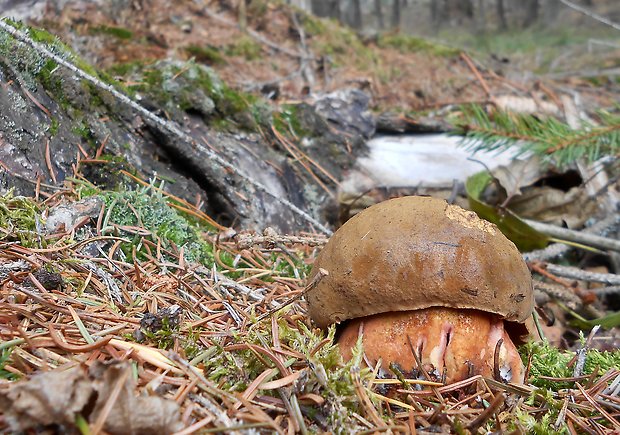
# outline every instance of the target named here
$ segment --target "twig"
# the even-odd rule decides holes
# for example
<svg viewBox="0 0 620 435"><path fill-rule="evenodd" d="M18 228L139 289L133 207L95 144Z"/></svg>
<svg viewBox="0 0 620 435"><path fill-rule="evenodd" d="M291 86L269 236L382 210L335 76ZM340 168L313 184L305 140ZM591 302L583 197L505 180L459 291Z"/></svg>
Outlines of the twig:
<svg viewBox="0 0 620 435"><path fill-rule="evenodd" d="M307 284L305 288L298 294L291 298L281 305L273 309L262 315L257 319L257 323L265 318L270 316L285 307L291 304L302 297L318 285L318 284L324 277L329 275L329 273L326 269L319 268L319 272L315 275L311 282Z"/></svg>
<svg viewBox="0 0 620 435"><path fill-rule="evenodd" d="M326 244L328 239L322 236L307 236L285 235L281 235L275 232L276 231L269 227L264 230L263 235L253 234L238 234L235 239L237 248L240 249L246 249L256 245L262 245L269 249L278 245L279 244L301 244L307 246L322 246Z"/></svg>
<svg viewBox="0 0 620 435"><path fill-rule="evenodd" d="M560 301L573 310L578 310L583 304L582 300L571 290L561 285L559 285L541 282L537 280L534 280L534 287L536 300L538 305L542 305L549 298ZM541 303L540 299L535 293L540 292L547 296ZM596 293L599 294L598 290Z"/></svg>
<svg viewBox="0 0 620 435"><path fill-rule="evenodd" d="M573 247L569 245L554 243L543 249L525 253L523 256L526 261L532 261L536 260L545 261L562 256L569 252ZM616 214L612 214L612 215L581 231L582 233L593 234L602 234L611 230L619 224L620 224L620 215Z"/></svg>
<svg viewBox="0 0 620 435"><path fill-rule="evenodd" d="M305 55L288 49L277 44L264 37L258 33L250 29L246 28L247 29L239 29L262 44L289 56L295 58L305 58ZM227 19L209 10L205 5L203 8L204 13L211 18L227 26L239 28L238 23ZM314 59L311 56L310 59ZM204 6L204 2L202 2Z"/></svg>
<svg viewBox="0 0 620 435"><path fill-rule="evenodd" d="M525 222L533 228L538 231L549 236L585 245L604 250L612 250L620 252L620 240L616 240L592 234L587 234L582 231L578 231L562 228L555 225L546 224L536 221L525 219Z"/></svg>
<svg viewBox="0 0 620 435"><path fill-rule="evenodd" d="M476 77L483 88L488 97L492 99L492 94L490 89L488 85L468 55L462 52L460 55L472 72Z"/></svg>
<svg viewBox="0 0 620 435"><path fill-rule="evenodd" d="M311 93L315 84L315 80L312 68L311 61L315 58L311 54L306 43L305 33L303 28L300 24L297 18L297 13L295 10L291 10L291 17L300 38L300 44L304 55L300 60L300 67L302 71L302 74L305 79Z"/></svg>
<svg viewBox="0 0 620 435"><path fill-rule="evenodd" d="M501 393L497 394L489 406L473 421L468 425L468 429L473 433L477 433L479 427L499 409L503 405L505 400L507 396L504 392L499 392Z"/></svg>
<svg viewBox="0 0 620 435"><path fill-rule="evenodd" d="M574 267L555 265L557 264L546 263L546 269L555 275L567 278L590 282L598 282L610 285L620 285L620 275L605 273L600 273L585 271Z"/></svg>
<svg viewBox="0 0 620 435"><path fill-rule="evenodd" d="M579 348L576 352L576 362L575 366L573 370L573 377L578 377L582 375L586 360L587 353L593 338L600 328L600 325L595 325L592 330L591 330L587 339L583 346Z"/></svg>
<svg viewBox="0 0 620 435"><path fill-rule="evenodd" d="M620 30L620 24L614 22L609 19L589 10L567 0L560 0L560 2L574 10L575 10L593 19L609 26L617 30Z"/></svg>
<svg viewBox="0 0 620 435"><path fill-rule="evenodd" d="M618 286L613 286L599 287L590 289L598 295L601 296L605 295L604 296L616 294L620 294L620 285L616 285Z"/></svg>

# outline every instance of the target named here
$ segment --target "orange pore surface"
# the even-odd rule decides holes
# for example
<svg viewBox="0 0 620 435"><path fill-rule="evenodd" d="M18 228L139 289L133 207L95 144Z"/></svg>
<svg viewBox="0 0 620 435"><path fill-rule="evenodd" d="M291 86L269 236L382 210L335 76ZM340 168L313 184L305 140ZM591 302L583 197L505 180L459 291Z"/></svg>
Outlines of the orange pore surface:
<svg viewBox="0 0 620 435"><path fill-rule="evenodd" d="M349 359L360 334L363 334L363 348L366 357L373 366L381 358L384 370L392 363L397 364L402 373L410 373L418 368L408 340L421 358L421 362L426 371L436 380L441 380L444 375L447 383L456 382L477 374L494 378L494 368L497 368L501 380L514 383L523 383L524 368L516 347L504 328L504 322L496 315L479 311L434 307L422 310L385 313L349 321L341 329L338 341L344 358ZM503 339L496 362L494 356L499 339Z"/></svg>

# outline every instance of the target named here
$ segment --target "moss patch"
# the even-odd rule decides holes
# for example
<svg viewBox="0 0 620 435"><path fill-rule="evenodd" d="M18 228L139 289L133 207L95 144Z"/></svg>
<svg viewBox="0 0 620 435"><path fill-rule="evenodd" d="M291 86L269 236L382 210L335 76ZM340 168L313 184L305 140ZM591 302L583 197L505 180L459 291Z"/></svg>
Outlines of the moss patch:
<svg viewBox="0 0 620 435"><path fill-rule="evenodd" d="M101 25L101 26L89 27L89 33L94 35L99 34L109 35L122 40L129 40L133 38L133 32L128 29L120 27L110 26Z"/></svg>
<svg viewBox="0 0 620 435"><path fill-rule="evenodd" d="M401 53L414 52L423 52L438 56L450 57L459 55L460 50L440 44L434 43L422 38L399 34L393 34L389 35L381 35L378 40L378 46L382 48L388 47L398 49Z"/></svg>
<svg viewBox="0 0 620 435"><path fill-rule="evenodd" d="M225 54L231 56L239 56L244 58L247 60L253 60L257 59L261 57L262 49L261 45L256 41L252 38L246 35L242 35L242 36L236 39L234 43L228 45L225 49Z"/></svg>
<svg viewBox="0 0 620 435"><path fill-rule="evenodd" d="M220 65L226 63L224 56L220 53L219 49L215 47L207 45L208 46L188 45L184 50L188 55L193 57L196 61L200 63L204 63L208 65Z"/></svg>
<svg viewBox="0 0 620 435"><path fill-rule="evenodd" d="M131 243L122 245L122 249L129 258L137 257L141 259L156 256L157 246L161 246L163 250L163 256L167 258L165 251L169 249L177 250L184 248L184 255L187 260L210 265L213 261L212 248L200 236L200 227L196 224L192 223L169 205L165 197L152 187L148 186L137 190L123 190L116 192L107 191L99 193L106 205L106 214L103 222L102 233L113 234L130 239ZM149 234L132 230L137 228L147 230ZM142 240L146 239L152 242L151 247Z"/></svg>

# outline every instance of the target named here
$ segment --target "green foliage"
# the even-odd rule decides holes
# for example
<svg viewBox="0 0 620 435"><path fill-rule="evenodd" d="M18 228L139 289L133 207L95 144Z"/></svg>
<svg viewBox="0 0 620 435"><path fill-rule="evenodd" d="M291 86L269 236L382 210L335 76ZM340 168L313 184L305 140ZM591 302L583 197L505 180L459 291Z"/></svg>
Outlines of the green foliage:
<svg viewBox="0 0 620 435"><path fill-rule="evenodd" d="M190 45L185 48L186 53L194 58L197 62L206 64L211 65L216 65L225 64L226 62L225 58L220 52L218 48L209 45L203 46L194 45Z"/></svg>
<svg viewBox="0 0 620 435"><path fill-rule="evenodd" d="M145 69L134 71L139 77L133 77L132 80L141 80L140 84L132 87L133 91L145 92L169 110L179 109L186 110L192 109L200 112L211 125L218 125L222 128L237 126L251 130L255 127L256 123L253 116L253 109L255 104L259 104L258 98L252 95L233 90L220 80L212 70L203 65L188 62L167 64L158 63L150 65Z"/></svg>
<svg viewBox="0 0 620 435"><path fill-rule="evenodd" d="M33 199L20 196L14 196L11 191L0 196L0 240L7 240L12 241L16 235L20 243L25 247L33 247L40 248L44 242L44 239L40 238L37 229L37 223L40 218L40 212L39 207Z"/></svg>
<svg viewBox="0 0 620 435"><path fill-rule="evenodd" d="M461 50L446 46L438 43L434 43L426 39L402 34L384 34L379 37L378 42L378 46L382 48L389 47L398 49L403 54L414 52L423 52L439 56L443 56L447 57L458 56Z"/></svg>
<svg viewBox="0 0 620 435"><path fill-rule="evenodd" d="M130 40L133 36L133 32L128 29L120 27L102 25L100 26L91 27L88 31L92 34L102 34L109 35L122 40Z"/></svg>
<svg viewBox="0 0 620 435"><path fill-rule="evenodd" d="M146 329L140 329L145 337L159 349L168 350L173 348L177 343L183 351L183 357L189 359L195 358L203 348L199 343L200 331L190 331L187 333L180 333L178 324L173 324L168 317L164 316L162 319L161 328L155 331L151 331ZM128 337L128 339L133 339L133 337Z"/></svg>
<svg viewBox="0 0 620 435"><path fill-rule="evenodd" d="M2 349L0 356L0 379L9 381L13 381L18 379L17 375L8 371L4 368L8 361L9 361L12 350L12 347Z"/></svg>
<svg viewBox="0 0 620 435"><path fill-rule="evenodd" d="M497 225L504 235L514 242L517 247L522 251L529 251L546 247L550 240L547 236L537 231L528 225L516 215L508 209L491 206L481 200L481 196L485 189L493 180L492 176L488 171L483 171L469 177L466 182L466 189L471 209L476 212L479 216Z"/></svg>
<svg viewBox="0 0 620 435"><path fill-rule="evenodd" d="M479 105L463 106L463 117L455 133L465 135L464 142L471 150L503 151L510 148L518 148L518 154L533 153L542 157L547 162L563 167L583 158L592 162L604 156L618 157L620 151L620 115L607 112L599 112L599 125L584 124L580 130L574 130L568 125L554 118L540 118L533 115L524 115L501 111L495 111L490 115Z"/></svg>
<svg viewBox="0 0 620 435"><path fill-rule="evenodd" d="M517 409L516 414L516 418L522 426L526 429L526 433L538 435L557 435L569 433L565 425L557 429L553 426L557 417L557 411L544 413L540 419L537 419L532 415L525 412L520 409Z"/></svg>
<svg viewBox="0 0 620 435"><path fill-rule="evenodd" d="M234 42L226 46L225 50L225 54L231 56L239 56L243 57L247 60L251 60L260 59L262 51L262 46L256 41L252 38L246 35L243 35L235 40Z"/></svg>
<svg viewBox="0 0 620 435"><path fill-rule="evenodd" d="M279 132L286 135L291 134L302 136L306 136L310 133L304 130L302 126L299 117L299 106L295 104L282 104L278 112L275 112L273 116L273 125Z"/></svg>
<svg viewBox="0 0 620 435"><path fill-rule="evenodd" d="M106 204L106 211L102 233L115 233L133 241L130 245L123 244L122 248L126 255L133 257L133 248L137 249L137 254L141 259L148 252L141 241L143 237L151 239L155 245L161 244L162 248L169 249L173 244L179 249L184 247L184 255L187 260L209 264L213 263L212 249L200 236L198 227L194 225L170 206L162 194L149 186L134 191L130 190L122 190L117 192L107 191L99 194ZM137 229L147 230L151 235L141 235Z"/></svg>
<svg viewBox="0 0 620 435"><path fill-rule="evenodd" d="M526 364L530 354L531 356L530 378L529 382L538 387L550 389L555 391L562 388L568 388L572 386L572 383L564 383L540 379L540 376L555 377L561 378L573 376L573 366L569 366L569 362L574 358L574 352L560 350L550 345L546 340L542 342L531 342L523 346L521 349L523 359ZM599 351L591 348L587 352L583 374L591 374L594 370L598 369L598 373L601 374L610 369L620 367L620 350L610 351Z"/></svg>

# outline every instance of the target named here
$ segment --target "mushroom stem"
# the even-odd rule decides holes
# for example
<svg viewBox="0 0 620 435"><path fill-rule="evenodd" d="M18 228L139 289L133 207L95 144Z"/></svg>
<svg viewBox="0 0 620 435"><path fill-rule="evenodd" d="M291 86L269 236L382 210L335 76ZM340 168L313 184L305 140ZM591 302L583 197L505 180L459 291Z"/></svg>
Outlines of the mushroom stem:
<svg viewBox="0 0 620 435"><path fill-rule="evenodd" d="M362 341L366 357L374 365L380 358L385 368L395 363L403 373L408 373L415 377L420 375L420 369L427 372L435 380L441 380L445 373L445 381L449 383L459 381L471 376L479 374L507 382L523 383L524 367L513 341L504 328L504 322L496 315L475 310L463 310L439 307L434 307L421 310L385 313L353 320L346 323L341 329L338 341L344 358L350 358L362 324L364 332ZM422 368L417 364L412 352L417 350Z"/></svg>

